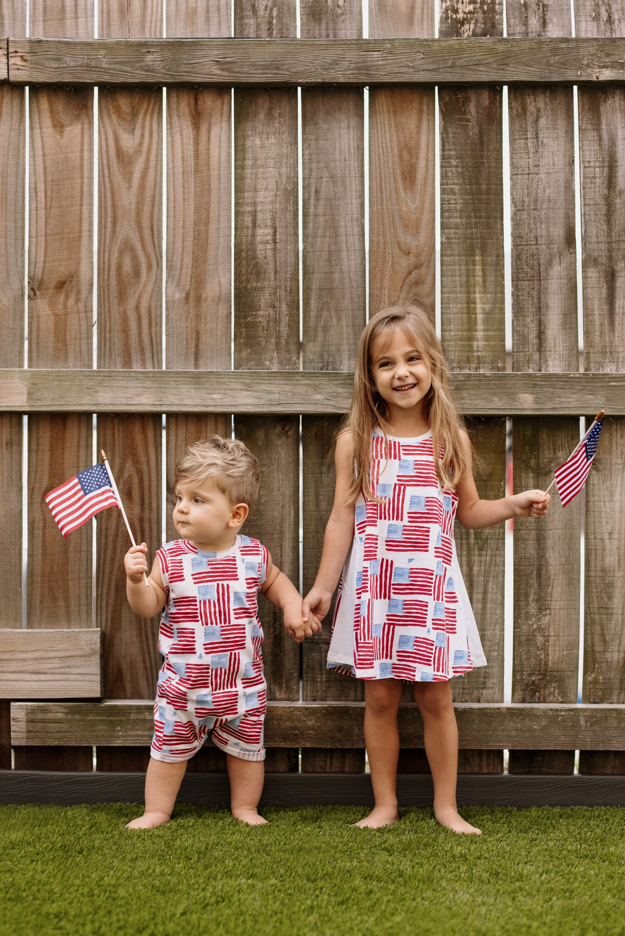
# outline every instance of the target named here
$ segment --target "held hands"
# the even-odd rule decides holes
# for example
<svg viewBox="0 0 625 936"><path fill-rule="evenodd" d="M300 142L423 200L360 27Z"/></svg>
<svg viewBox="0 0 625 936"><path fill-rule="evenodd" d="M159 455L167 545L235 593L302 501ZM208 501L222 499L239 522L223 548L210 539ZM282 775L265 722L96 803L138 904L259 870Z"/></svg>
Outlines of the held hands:
<svg viewBox="0 0 625 936"><path fill-rule="evenodd" d="M313 619L319 622L326 616L330 607L332 598L332 593L321 589L314 585L305 598L303 604L303 618L304 622L308 621L311 614Z"/></svg>
<svg viewBox="0 0 625 936"><path fill-rule="evenodd" d="M525 517L532 517L538 519L542 519L546 513L552 496L536 489L513 495L511 499L516 516Z"/></svg>
<svg viewBox="0 0 625 936"><path fill-rule="evenodd" d="M321 630L321 623L315 615L310 615L310 618L303 619L302 603L301 598L298 601L283 608L284 624L288 632L299 645L306 637L310 637L315 633Z"/></svg>
<svg viewBox="0 0 625 936"><path fill-rule="evenodd" d="M124 564L127 577L132 583L142 583L144 574L148 573L148 567L146 558L147 552L147 545L143 543L140 545L131 547L126 554L124 558Z"/></svg>

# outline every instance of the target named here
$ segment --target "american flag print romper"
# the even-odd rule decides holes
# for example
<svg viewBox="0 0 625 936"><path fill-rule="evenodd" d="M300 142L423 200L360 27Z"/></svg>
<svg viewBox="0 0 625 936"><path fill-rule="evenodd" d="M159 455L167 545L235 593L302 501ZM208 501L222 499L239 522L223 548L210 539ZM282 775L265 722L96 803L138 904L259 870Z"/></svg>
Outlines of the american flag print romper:
<svg viewBox="0 0 625 936"><path fill-rule="evenodd" d="M372 439L371 462L372 489L381 502L365 499L362 493L356 504L354 539L339 585L327 667L363 679L395 678L413 682L445 681L487 664L457 559L454 540L454 521L459 499L454 491L441 491L434 464L432 433L413 438L384 437L377 429Z"/></svg>
<svg viewBox="0 0 625 936"><path fill-rule="evenodd" d="M258 616L257 595L266 578L269 551L256 540L239 534L233 547L223 552L202 552L185 539L168 542L157 553L167 598L159 629L159 650L165 658L159 674L154 711L155 727L151 753L155 759L168 762L180 762L190 759L202 745L211 730L213 743L228 753L245 760L259 761L264 759L263 733L266 708L266 687L262 657L263 630Z"/></svg>

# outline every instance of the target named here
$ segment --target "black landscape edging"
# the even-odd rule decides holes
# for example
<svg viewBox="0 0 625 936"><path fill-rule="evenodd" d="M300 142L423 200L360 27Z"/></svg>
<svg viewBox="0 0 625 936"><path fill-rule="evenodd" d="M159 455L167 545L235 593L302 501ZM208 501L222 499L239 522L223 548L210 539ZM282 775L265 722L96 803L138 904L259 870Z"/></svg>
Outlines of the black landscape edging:
<svg viewBox="0 0 625 936"><path fill-rule="evenodd" d="M619 806L625 805L625 776L578 776L476 775L465 774L458 777L458 805L463 806ZM0 804L36 803L66 805L118 802L143 802L145 774L126 772L64 772L0 770ZM373 799L369 774L299 773L267 773L261 802L268 805L294 806L311 805L341 805L372 806ZM196 805L228 804L229 785L226 773L192 773L184 777L178 801ZM397 789L400 805L406 807L431 807L433 795L432 782L430 775L398 775Z"/></svg>

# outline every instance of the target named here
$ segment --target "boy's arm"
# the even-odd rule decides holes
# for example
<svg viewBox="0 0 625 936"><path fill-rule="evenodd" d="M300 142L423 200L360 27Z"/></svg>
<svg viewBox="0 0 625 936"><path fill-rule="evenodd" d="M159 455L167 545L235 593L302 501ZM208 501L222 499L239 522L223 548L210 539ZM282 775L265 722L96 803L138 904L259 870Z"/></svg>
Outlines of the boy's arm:
<svg viewBox="0 0 625 936"><path fill-rule="evenodd" d="M166 602L166 594L161 575L160 565L158 558L154 559L153 567L147 580L149 586L146 587L144 576L148 568L146 559L147 547L145 543L139 546L133 547L125 554L124 562L126 573L126 591L128 600L131 607L138 616L147 618L155 615L162 610Z"/></svg>
<svg viewBox="0 0 625 936"><path fill-rule="evenodd" d="M301 643L305 637L309 637L321 629L321 625L314 616L309 621L304 622L302 614L302 598L288 578L272 563L271 556L268 556L267 573L265 581L261 587L260 592L274 605L281 608L283 612L285 627L297 643Z"/></svg>
<svg viewBox="0 0 625 936"><path fill-rule="evenodd" d="M467 528L476 529L492 526L517 516L530 517L541 519L547 511L551 496L538 489L528 491L495 500L480 499L470 468L467 476L455 486L459 498L457 517L460 523ZM467 435L463 431L462 436L465 444L470 467L471 466L471 446Z"/></svg>

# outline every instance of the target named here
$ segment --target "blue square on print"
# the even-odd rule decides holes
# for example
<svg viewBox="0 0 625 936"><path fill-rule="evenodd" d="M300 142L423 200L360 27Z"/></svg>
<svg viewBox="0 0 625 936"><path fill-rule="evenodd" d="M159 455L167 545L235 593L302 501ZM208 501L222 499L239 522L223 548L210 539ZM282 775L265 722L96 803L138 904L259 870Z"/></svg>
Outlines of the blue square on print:
<svg viewBox="0 0 625 936"><path fill-rule="evenodd" d="M252 708L257 708L259 703L258 698L258 692L247 695L245 698L245 706L246 710Z"/></svg>
<svg viewBox="0 0 625 936"><path fill-rule="evenodd" d="M394 598L389 600L388 609L389 614L403 614L403 600Z"/></svg>
<svg viewBox="0 0 625 936"><path fill-rule="evenodd" d="M158 718L159 720L164 722L166 719L166 711L165 706L158 705Z"/></svg>
<svg viewBox="0 0 625 936"><path fill-rule="evenodd" d="M399 524L389 523L388 526L387 539L392 540L401 540L403 537L403 525Z"/></svg>
<svg viewBox="0 0 625 936"><path fill-rule="evenodd" d="M209 625L204 627L204 638L205 642L221 641L221 627L217 625Z"/></svg>
<svg viewBox="0 0 625 936"><path fill-rule="evenodd" d="M441 532L439 531L437 535L436 544L434 545L438 546L441 546L442 540L441 536Z"/></svg>
<svg viewBox="0 0 625 936"><path fill-rule="evenodd" d="M444 603L440 602L435 602L433 612L433 619L445 619L445 608Z"/></svg>
<svg viewBox="0 0 625 936"><path fill-rule="evenodd" d="M433 672L431 671L422 671L420 675L420 681L424 682L427 681L433 681Z"/></svg>
<svg viewBox="0 0 625 936"><path fill-rule="evenodd" d="M217 553L213 551L211 552L199 550L197 556L204 561L210 559L214 559L217 557Z"/></svg>
<svg viewBox="0 0 625 936"><path fill-rule="evenodd" d="M446 634L442 632L437 632L436 637L436 646L446 646L447 640Z"/></svg>
<svg viewBox="0 0 625 936"><path fill-rule="evenodd" d="M249 661L245 663L244 672L244 678L252 678L254 674L253 662Z"/></svg>
<svg viewBox="0 0 625 936"><path fill-rule="evenodd" d="M443 509L447 512L451 512L452 508L452 498L448 495L443 495Z"/></svg>
<svg viewBox="0 0 625 936"><path fill-rule="evenodd" d="M366 514L367 510L365 505L360 505L355 508L355 520L356 524L366 521Z"/></svg>
<svg viewBox="0 0 625 936"><path fill-rule="evenodd" d="M261 636L261 632L260 627L255 622L252 628L251 635L252 638L257 638Z"/></svg>
<svg viewBox="0 0 625 936"><path fill-rule="evenodd" d="M248 536L240 534L240 541L241 545L250 545L252 541L251 540Z"/></svg>
<svg viewBox="0 0 625 936"><path fill-rule="evenodd" d="M397 567L393 571L393 577L392 579L393 583L409 583L410 581L409 572L411 571L407 568Z"/></svg>
<svg viewBox="0 0 625 936"><path fill-rule="evenodd" d="M454 591L454 585L453 578L449 577L446 582L445 591L452 592Z"/></svg>
<svg viewBox="0 0 625 936"><path fill-rule="evenodd" d="M163 623L169 623L169 611L165 610L162 615L162 619Z"/></svg>
<svg viewBox="0 0 625 936"><path fill-rule="evenodd" d="M357 572L356 577L356 587L357 589L362 587L363 581L363 575L362 570L361 570Z"/></svg>
<svg viewBox="0 0 625 936"><path fill-rule="evenodd" d="M247 578L258 577L260 563L251 561L245 561L245 577Z"/></svg>
<svg viewBox="0 0 625 936"><path fill-rule="evenodd" d="M207 562L202 556L198 555L192 557L192 572L198 572L203 571L207 566Z"/></svg>
<svg viewBox="0 0 625 936"><path fill-rule="evenodd" d="M414 474L414 460L401 459L399 462L398 474L403 475Z"/></svg>
<svg viewBox="0 0 625 936"><path fill-rule="evenodd" d="M247 603L246 594L245 592L236 592L236 590L233 594L233 606L236 608L246 607Z"/></svg>
<svg viewBox="0 0 625 936"><path fill-rule="evenodd" d="M182 662L170 661L174 669L178 676L184 677L186 672L186 664Z"/></svg>
<svg viewBox="0 0 625 936"><path fill-rule="evenodd" d="M221 669L227 667L228 659L228 653L222 653L220 654L213 654L210 659L211 659L211 669Z"/></svg>
<svg viewBox="0 0 625 936"><path fill-rule="evenodd" d="M399 635L398 646L397 645L398 650L412 650L414 643L414 637L410 635L406 634Z"/></svg>
<svg viewBox="0 0 625 936"><path fill-rule="evenodd" d="M426 497L421 495L412 495L410 499L409 506L409 511L413 512L416 511L426 511Z"/></svg>
<svg viewBox="0 0 625 936"><path fill-rule="evenodd" d="M365 616L367 612L367 600L365 599L360 601L360 612L361 616Z"/></svg>
<svg viewBox="0 0 625 936"><path fill-rule="evenodd" d="M379 497L391 497L393 492L393 484L378 484L376 487L376 492Z"/></svg>
<svg viewBox="0 0 625 936"><path fill-rule="evenodd" d="M372 638L381 638L382 634L382 623L373 624L372 629Z"/></svg>
<svg viewBox="0 0 625 936"><path fill-rule="evenodd" d="M158 676L157 685L159 685L167 679L167 673L162 671L160 671Z"/></svg>
<svg viewBox="0 0 625 936"><path fill-rule="evenodd" d="M209 693L198 693L196 697L196 703L204 704L209 706L212 705L212 695Z"/></svg>
<svg viewBox="0 0 625 936"><path fill-rule="evenodd" d="M203 718L199 719L199 723L204 726L210 731L212 730L216 721L215 716L204 716ZM208 738L208 734L205 740L205 742Z"/></svg>
<svg viewBox="0 0 625 936"><path fill-rule="evenodd" d="M458 665L467 664L467 666L469 662L469 658L468 651L464 650L456 650L454 654L454 666Z"/></svg>
<svg viewBox="0 0 625 936"><path fill-rule="evenodd" d="M164 733L170 735L174 733L175 719L166 719L164 727Z"/></svg>
<svg viewBox="0 0 625 936"><path fill-rule="evenodd" d="M214 582L209 584L198 585L198 600L203 601L215 601L216 597L216 586Z"/></svg>
<svg viewBox="0 0 625 936"><path fill-rule="evenodd" d="M376 559L369 562L369 570L371 575L379 575L380 560Z"/></svg>
<svg viewBox="0 0 625 936"><path fill-rule="evenodd" d="M388 660L381 660L379 666L379 670L380 678L387 678L392 677L392 661Z"/></svg>
<svg viewBox="0 0 625 936"><path fill-rule="evenodd" d="M443 565L441 560L437 561L436 569L436 573L435 573L437 577L442 577L443 575Z"/></svg>

